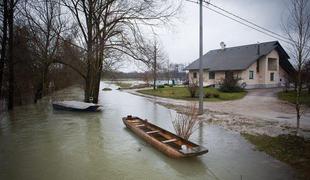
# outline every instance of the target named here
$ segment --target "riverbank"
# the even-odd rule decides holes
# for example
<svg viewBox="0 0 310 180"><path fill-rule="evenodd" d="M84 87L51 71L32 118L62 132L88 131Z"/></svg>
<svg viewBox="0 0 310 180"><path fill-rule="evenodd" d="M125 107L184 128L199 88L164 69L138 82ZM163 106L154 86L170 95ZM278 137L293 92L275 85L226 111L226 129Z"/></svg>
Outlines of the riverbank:
<svg viewBox="0 0 310 180"><path fill-rule="evenodd" d="M227 129L241 133L258 134L265 134L273 137L282 134L294 134L296 122L294 109L293 105L277 99L276 94L278 90L267 89L250 90L246 96L240 100L217 102L208 102L204 103L204 107L205 113L200 117L210 124L220 125ZM197 103L197 101L174 99L160 97L139 93L139 90L127 90L127 92L133 94L145 97L152 101L178 111L182 111L188 107L191 103ZM301 131L304 136L310 137L310 108L305 110L301 120Z"/></svg>
<svg viewBox="0 0 310 180"><path fill-rule="evenodd" d="M217 125L229 130L240 133L244 138L254 145L257 150L262 151L279 160L288 164L298 171L298 178L303 179L308 179L310 175L308 172L310 161L310 140L303 138L294 136L295 130L294 123L273 118L268 119L263 116L250 116L247 114L238 114L238 111L232 113L235 107L233 101L224 103L220 102L211 102L205 103L205 113L199 118L203 119L206 124L211 125ZM142 94L138 91L129 91L129 93L145 97L152 101L174 110L181 112L185 110L192 103L196 103L193 101L175 100ZM258 99L263 99L268 107L283 102L276 100L273 93L268 93L256 91L256 92L249 92L250 97L245 97L245 100L236 101L238 107L238 103L244 101L244 111L250 111L251 105L248 104L248 98L253 102ZM309 139L310 136L310 126L306 125L302 126L302 135ZM283 109L294 108L289 104L281 104ZM225 104L230 103L231 111L226 111ZM273 109L269 109L269 111L265 110L265 114L270 114ZM281 117L288 116L284 112ZM216 103L219 108L213 108ZM267 96L260 97L261 93ZM257 108L259 112L261 108ZM261 103L259 100L257 103Z"/></svg>
<svg viewBox="0 0 310 180"><path fill-rule="evenodd" d="M138 90L138 92L143 94L161 97L168 98L177 99L188 100L193 101L198 99L198 94L196 94L196 97L192 98L187 87L175 87L161 86L164 88L150 89ZM219 101L234 100L241 99L246 95L246 91L240 92L236 92L230 93L226 92L222 92L214 88L208 87L210 88L204 88L204 92L205 96L204 100L207 101Z"/></svg>
<svg viewBox="0 0 310 180"><path fill-rule="evenodd" d="M287 91L289 92L282 91L277 94L279 99L290 102L290 103L295 104L296 102L296 92L294 91ZM300 103L303 104L308 105L306 106L310 107L310 93L309 95L308 91L302 91L300 99Z"/></svg>
<svg viewBox="0 0 310 180"><path fill-rule="evenodd" d="M255 145L257 150L262 151L281 161L286 163L290 165L296 169L298 173L300 179L310 179L310 140L305 139L301 137L289 135L280 135L276 137L272 137L265 135L254 135L243 133L242 132L242 136L250 142Z"/></svg>

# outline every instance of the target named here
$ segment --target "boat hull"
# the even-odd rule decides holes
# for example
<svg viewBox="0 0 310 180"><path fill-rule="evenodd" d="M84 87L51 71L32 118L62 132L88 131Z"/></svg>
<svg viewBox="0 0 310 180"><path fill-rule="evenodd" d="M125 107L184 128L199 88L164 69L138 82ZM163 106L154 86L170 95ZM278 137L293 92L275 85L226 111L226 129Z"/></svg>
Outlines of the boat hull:
<svg viewBox="0 0 310 180"><path fill-rule="evenodd" d="M128 122L126 116L124 119L123 117L123 122L126 126L128 128L132 131L137 135L148 143L152 145L152 146L160 151L166 155L173 158L180 158L198 156L204 154L208 152L207 148L203 151L197 153L185 154L176 149L171 147L155 138L149 135L139 128L134 126ZM179 137L178 138L184 141L188 141ZM161 130L165 131L166 130L161 129ZM173 134L175 137L177 136Z"/></svg>
<svg viewBox="0 0 310 180"><path fill-rule="evenodd" d="M168 156L174 158L180 158L185 157L184 155L179 152L178 152L173 149L168 147L164 147L160 142L149 136L147 136L142 132L136 128L133 127L129 125L126 125L126 127L133 131L133 132L144 140L148 143L150 144L157 149ZM124 123L126 124L125 121Z"/></svg>
<svg viewBox="0 0 310 180"><path fill-rule="evenodd" d="M61 106L63 105L55 104L53 102L52 106L53 104L53 109L57 110L70 111L85 112L96 112L100 110L98 108L101 106L90 106L86 108L83 109L71 107Z"/></svg>

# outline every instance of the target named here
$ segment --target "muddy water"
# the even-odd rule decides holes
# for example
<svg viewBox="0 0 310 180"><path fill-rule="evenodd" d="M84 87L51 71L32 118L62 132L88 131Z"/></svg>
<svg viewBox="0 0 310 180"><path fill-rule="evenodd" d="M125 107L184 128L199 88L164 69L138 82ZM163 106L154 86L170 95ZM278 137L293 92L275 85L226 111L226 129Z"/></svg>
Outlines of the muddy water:
<svg viewBox="0 0 310 180"><path fill-rule="evenodd" d="M239 134L227 131L219 127L204 125L192 136L192 140L209 148L210 152L202 157L187 159L170 159L145 143L124 127L120 117L130 114L146 118L163 127L172 130L170 118L175 113L144 98L116 90L101 92L100 97L100 102L103 106L103 111L96 113L84 113L57 111L53 111L49 100L44 100L38 104L16 108L13 112L2 115L0 123L0 180L29 179L33 180L40 179L64 179L68 180L87 179L219 179L239 180L243 179L294 179L294 171L286 165L275 160L263 153L253 150L253 146L247 143ZM78 88L70 88L53 97L59 99L82 99L82 91ZM102 83L101 88L108 86L116 87Z"/></svg>

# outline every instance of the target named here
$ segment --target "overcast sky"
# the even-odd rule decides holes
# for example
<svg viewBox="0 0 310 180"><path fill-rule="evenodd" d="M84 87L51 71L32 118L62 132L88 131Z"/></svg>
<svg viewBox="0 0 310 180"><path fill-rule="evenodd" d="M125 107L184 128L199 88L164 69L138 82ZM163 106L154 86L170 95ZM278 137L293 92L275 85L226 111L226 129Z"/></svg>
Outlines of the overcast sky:
<svg viewBox="0 0 310 180"><path fill-rule="evenodd" d="M170 62L177 63L183 63L188 64L198 58L199 54L199 5L190 2L183 1L183 6L178 16L178 20L173 21L173 27L162 27L157 31L162 47L166 52L168 54ZM203 45L204 53L206 53L210 50L220 48L220 42L223 41L229 47L256 43L259 42L273 41L278 39L270 37L240 24L207 9L203 7L203 29ZM287 0L211 0L212 3L253 22L277 33L282 34L281 24L286 18L288 9L287 6ZM120 69L122 71L132 71L137 69L133 65L129 65ZM280 42L285 48L286 44L280 41Z"/></svg>

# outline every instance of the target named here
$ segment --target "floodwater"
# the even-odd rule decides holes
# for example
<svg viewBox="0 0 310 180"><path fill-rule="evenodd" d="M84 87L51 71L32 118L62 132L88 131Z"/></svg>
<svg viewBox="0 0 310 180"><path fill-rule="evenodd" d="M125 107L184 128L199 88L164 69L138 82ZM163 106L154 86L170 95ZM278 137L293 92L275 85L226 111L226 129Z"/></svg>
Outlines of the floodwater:
<svg viewBox="0 0 310 180"><path fill-rule="evenodd" d="M290 167L261 152L253 150L253 146L247 143L239 134L214 126L203 125L190 139L209 148L210 152L202 156L188 159L171 159L150 146L130 131L126 129L121 120L123 116L130 114L148 119L154 123L172 131L171 117L174 112L143 97L116 90L115 86L102 83L101 88L109 86L113 88L113 91L100 91L100 102L103 106L103 111L95 113L84 113L60 111L54 111L48 100L44 100L37 104L17 108L12 112L3 115L0 124L0 180L14 180L20 179L24 180L63 179L67 180L104 179L212 179L242 180L249 179L253 180L270 179L294 179L295 173ZM53 98L64 99L83 99L81 88L71 88L57 93Z"/></svg>

